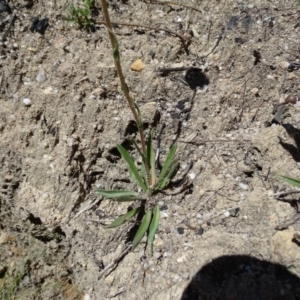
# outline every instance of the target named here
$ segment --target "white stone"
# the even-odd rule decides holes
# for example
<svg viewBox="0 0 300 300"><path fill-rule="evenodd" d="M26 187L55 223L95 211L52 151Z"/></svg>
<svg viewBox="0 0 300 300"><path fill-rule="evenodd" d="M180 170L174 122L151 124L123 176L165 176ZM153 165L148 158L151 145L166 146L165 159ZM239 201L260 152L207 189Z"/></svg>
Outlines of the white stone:
<svg viewBox="0 0 300 300"><path fill-rule="evenodd" d="M182 22L182 18L179 16L178 15L175 19L175 22L179 22L178 23Z"/></svg>
<svg viewBox="0 0 300 300"><path fill-rule="evenodd" d="M224 216L228 218L230 216L230 212L228 211L227 210L224 214Z"/></svg>
<svg viewBox="0 0 300 300"><path fill-rule="evenodd" d="M189 175L189 176L191 180L195 179L196 176L194 172L191 172Z"/></svg>
<svg viewBox="0 0 300 300"><path fill-rule="evenodd" d="M26 106L30 106L31 104L31 100L29 98L25 98L24 97L23 102Z"/></svg>
<svg viewBox="0 0 300 300"><path fill-rule="evenodd" d="M248 190L248 185L245 184L241 182L239 183L239 187L243 189L244 190Z"/></svg>
<svg viewBox="0 0 300 300"><path fill-rule="evenodd" d="M181 166L181 167L184 171L187 167L187 164L183 163Z"/></svg>
<svg viewBox="0 0 300 300"><path fill-rule="evenodd" d="M288 69L288 68L290 65L290 63L286 61L281 61L279 64L282 69Z"/></svg>
<svg viewBox="0 0 300 300"><path fill-rule="evenodd" d="M175 283L180 282L181 281L181 277L180 276L176 274L173 278L172 282L173 281Z"/></svg>
<svg viewBox="0 0 300 300"><path fill-rule="evenodd" d="M26 85L31 85L32 83L31 79L26 77L24 78L23 79L23 84Z"/></svg>
<svg viewBox="0 0 300 300"><path fill-rule="evenodd" d="M161 211L160 214L160 218L164 219L162 218L168 218L168 214L164 211Z"/></svg>
<svg viewBox="0 0 300 300"><path fill-rule="evenodd" d="M46 80L46 75L44 71L45 70L40 70L40 71L36 77L36 81L38 82L42 82Z"/></svg>
<svg viewBox="0 0 300 300"><path fill-rule="evenodd" d="M178 264L179 263L186 262L187 260L187 259L186 255L184 255L180 257L177 259Z"/></svg>
<svg viewBox="0 0 300 300"><path fill-rule="evenodd" d="M251 91L251 93L255 95L258 94L259 90L258 88L252 88Z"/></svg>
<svg viewBox="0 0 300 300"><path fill-rule="evenodd" d="M72 147L74 143L74 139L72 137L68 137L70 138L67 138L67 143L69 147Z"/></svg>

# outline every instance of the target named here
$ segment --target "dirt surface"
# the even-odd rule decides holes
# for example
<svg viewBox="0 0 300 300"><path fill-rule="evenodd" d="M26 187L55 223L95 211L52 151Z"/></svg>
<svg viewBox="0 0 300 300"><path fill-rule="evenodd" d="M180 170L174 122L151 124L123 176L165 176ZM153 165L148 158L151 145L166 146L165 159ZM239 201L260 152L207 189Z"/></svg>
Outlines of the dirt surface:
<svg viewBox="0 0 300 300"><path fill-rule="evenodd" d="M279 106L276 115L276 106L290 95L298 98L300 89L299 72L299 8L296 1L175 1L171 4L147 3L135 0L110 2L111 17L114 22L136 24L141 26L115 25L124 71L129 89L141 108L147 134L155 122L159 133L162 126L161 157L162 161L173 140L177 140L180 167L174 180L181 178L188 168L189 188L176 195L162 195L158 200L162 217L155 240L153 258L146 252L143 241L135 251L121 256L128 243L129 224L117 229L107 230L102 226L128 210L128 203L120 204L97 197L95 188L116 189L135 189L129 180L126 167L116 149L118 142L137 156L130 142L131 137L138 137L129 110L122 96L105 27L101 24L102 16L100 4L96 4L94 18L98 23L94 31L80 30L66 20L69 4L62 0L29 2L19 0L10 4L11 12L1 12L0 135L1 150L0 199L0 299L300 299L300 272L299 223L283 226L297 215L298 193L279 198L273 194L293 189L278 178L277 173L300 178L300 134L299 130L300 110L298 103ZM32 17L49 18L49 25L43 34L30 31ZM158 72L159 68L196 67L196 75L192 71ZM129 68L139 58L146 65L140 72L134 71ZM119 263L113 269L105 269L118 258ZM195 84L199 87L192 102Z"/></svg>

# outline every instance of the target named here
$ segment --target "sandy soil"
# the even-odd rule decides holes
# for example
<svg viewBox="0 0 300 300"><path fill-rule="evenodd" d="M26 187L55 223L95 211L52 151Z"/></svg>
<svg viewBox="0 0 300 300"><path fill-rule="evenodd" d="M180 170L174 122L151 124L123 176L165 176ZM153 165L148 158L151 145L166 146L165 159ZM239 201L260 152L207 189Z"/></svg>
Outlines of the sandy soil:
<svg viewBox="0 0 300 300"><path fill-rule="evenodd" d="M278 174L300 177L300 135L299 131L300 111L299 103L282 105L282 114L276 114L276 105L299 95L299 8L296 1L232 1L174 1L168 4L134 0L124 1L110 1L110 11L119 43L124 73L130 90L141 109L148 132L157 119L157 132L165 124L162 134L161 153L163 159L173 140L177 140L180 167L175 179L180 178L191 165L188 175L191 181L190 187L178 195L163 195L157 200L161 208L162 217L155 241L153 258L146 252L143 241L136 250L125 255L114 268L104 271L127 247L131 223L117 229L108 230L101 226L126 211L129 205L106 200L96 195L95 188L116 189L134 189L128 177L126 167L115 147L119 143L136 155L129 139L137 136L130 112L123 98L116 73L100 6L97 2L93 17L97 24L94 31L79 30L67 20L69 3L62 1L37 1L25 8L26 0L9 3L12 12L1 12L0 133L1 151L0 202L0 299L246 299L300 299L300 273L299 222L283 226L297 215L298 193L279 198L273 194L294 189L278 178ZM190 67L201 69L206 78L192 77L201 82L191 106L193 87L184 84L183 79L188 79L185 71L161 73L158 68ZM32 17L49 18L49 25L43 34L31 31ZM146 65L140 72L133 71L130 67L139 58ZM125 26L120 23L134 24L139 26ZM13 15L15 20L7 31Z"/></svg>

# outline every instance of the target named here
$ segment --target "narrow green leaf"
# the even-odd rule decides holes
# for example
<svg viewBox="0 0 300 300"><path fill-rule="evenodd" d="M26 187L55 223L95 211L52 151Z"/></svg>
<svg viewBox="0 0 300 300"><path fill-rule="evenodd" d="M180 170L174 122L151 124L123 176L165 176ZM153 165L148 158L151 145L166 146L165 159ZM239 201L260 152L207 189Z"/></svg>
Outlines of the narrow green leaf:
<svg viewBox="0 0 300 300"><path fill-rule="evenodd" d="M169 151L169 152L166 159L160 174L158 180L158 182L160 182L165 178L166 174L168 171L174 159L176 152L177 148L176 144L174 144Z"/></svg>
<svg viewBox="0 0 300 300"><path fill-rule="evenodd" d="M155 152L153 148L153 142L152 144L153 137L152 139L153 134L153 130L150 134L150 135L147 142L147 164L150 170L151 178L151 185L155 185L156 181L156 177L155 162Z"/></svg>
<svg viewBox="0 0 300 300"><path fill-rule="evenodd" d="M122 197L116 198L116 201L121 202L137 201L146 201L146 199L138 197L124 196L126 197Z"/></svg>
<svg viewBox="0 0 300 300"><path fill-rule="evenodd" d="M141 113L139 107L133 99L132 98L132 102L133 102L138 115L138 120L139 124L137 124L139 129L139 130L143 130L143 125Z"/></svg>
<svg viewBox="0 0 300 300"><path fill-rule="evenodd" d="M113 228L117 227L121 225L131 218L135 216L139 212L141 208L139 207L138 207L131 210L125 214L119 217L110 224L105 227L108 228Z"/></svg>
<svg viewBox="0 0 300 300"><path fill-rule="evenodd" d="M117 148L121 155L128 165L129 169L132 173L134 177L139 185L143 190L143 191L147 191L147 188L144 181L143 180L142 176L140 175L136 166L134 163L134 162L130 155L121 145L117 145Z"/></svg>
<svg viewBox="0 0 300 300"><path fill-rule="evenodd" d="M135 140L133 139L132 141L139 153L142 158L143 163L142 166L140 173L141 175L144 180L144 182L147 182L147 178L145 169L145 165L147 160L145 156L142 152L140 148L137 144ZM134 181L136 181L135 178Z"/></svg>
<svg viewBox="0 0 300 300"><path fill-rule="evenodd" d="M160 183L159 185L159 189L163 190L168 183L170 179L173 175L178 166L179 163L178 160L174 160L173 163L170 168L167 174Z"/></svg>
<svg viewBox="0 0 300 300"><path fill-rule="evenodd" d="M297 179L292 177L279 175L284 181L296 187L300 188L300 179Z"/></svg>
<svg viewBox="0 0 300 300"><path fill-rule="evenodd" d="M150 224L149 229L147 243L148 247L150 244L150 252L152 256L153 254L153 243L155 235L156 232L158 227L160 216L160 209L158 205L156 205L154 209L154 212L153 217Z"/></svg>
<svg viewBox="0 0 300 300"><path fill-rule="evenodd" d="M151 219L152 213L151 211L147 211L137 232L134 238L132 246L132 251L134 250L142 239L144 235L147 231L148 230Z"/></svg>
<svg viewBox="0 0 300 300"><path fill-rule="evenodd" d="M115 36L114 37L115 41L115 45L116 45L114 49L113 50L113 57L115 61L119 61L120 60L119 51L119 47L118 42Z"/></svg>
<svg viewBox="0 0 300 300"><path fill-rule="evenodd" d="M119 226L123 224L124 222L125 224L125 216L123 215L121 216L116 219L110 224L105 227L108 228L114 228Z"/></svg>
<svg viewBox="0 0 300 300"><path fill-rule="evenodd" d="M151 151L152 149L152 132L151 132L148 139L147 144L147 164L149 167L150 168Z"/></svg>
<svg viewBox="0 0 300 300"><path fill-rule="evenodd" d="M108 190L97 189L96 192L97 193L106 198L111 199L115 198L132 197L138 197L139 194L135 192L131 191L123 190L114 190L106 191Z"/></svg>
<svg viewBox="0 0 300 300"><path fill-rule="evenodd" d="M139 185L134 175L130 169L128 168L130 178L132 182L138 185Z"/></svg>

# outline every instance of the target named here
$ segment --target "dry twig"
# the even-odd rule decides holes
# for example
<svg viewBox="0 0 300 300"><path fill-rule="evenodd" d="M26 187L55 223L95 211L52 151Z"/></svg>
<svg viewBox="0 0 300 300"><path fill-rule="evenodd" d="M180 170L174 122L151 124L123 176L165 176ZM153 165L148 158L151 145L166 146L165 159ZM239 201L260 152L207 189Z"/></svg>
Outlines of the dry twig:
<svg viewBox="0 0 300 300"><path fill-rule="evenodd" d="M291 191L287 191L275 193L274 192L273 197L278 197L285 196L293 194L297 194L300 193L300 190L293 190Z"/></svg>
<svg viewBox="0 0 300 300"><path fill-rule="evenodd" d="M123 286L118 292L112 295L106 297L109 299L113 298L123 293L124 292L126 292L126 290Z"/></svg>
<svg viewBox="0 0 300 300"><path fill-rule="evenodd" d="M97 198L97 199L91 202L85 207L78 212L77 212L73 218L74 219L78 218L82 213L90 209L101 200L101 198Z"/></svg>
<svg viewBox="0 0 300 300"><path fill-rule="evenodd" d="M151 1L147 4L151 4L170 5L179 6L194 10L198 12L202 13L202 11L194 7L178 3L170 1L162 1L164 2L149 0Z"/></svg>
<svg viewBox="0 0 300 300"><path fill-rule="evenodd" d="M187 41L192 41L190 38L186 37L183 36L167 28L155 27L144 25L131 23L115 22L111 22L111 24L115 26L116 25L132 27L138 27L156 31L164 31L170 34L179 38L183 43ZM105 21L97 21L97 25L98 24L106 25Z"/></svg>
<svg viewBox="0 0 300 300"><path fill-rule="evenodd" d="M8 33L12 26L16 17L16 12L15 10L11 16L10 21L2 37L2 43L5 42L7 37Z"/></svg>
<svg viewBox="0 0 300 300"><path fill-rule="evenodd" d="M299 213L295 215L292 219L287 222L282 224L275 227L275 229L280 230L281 230L285 229L294 224L300 219L300 213Z"/></svg>
<svg viewBox="0 0 300 300"><path fill-rule="evenodd" d="M233 210L239 208L239 206L237 206L235 207L229 208L218 213L205 219L206 220L202 220L202 222L198 223L200 226L205 223L225 213L225 212Z"/></svg>
<svg viewBox="0 0 300 300"><path fill-rule="evenodd" d="M221 139L207 140L209 139L204 139L200 140L189 141L181 140L176 140L176 142L184 143L189 144L197 145L202 145L204 143L211 143L228 142L249 142L252 140L245 139L241 140L237 140ZM166 140L172 141L172 139L168 139Z"/></svg>
<svg viewBox="0 0 300 300"><path fill-rule="evenodd" d="M132 246L130 245L129 245L124 249L126 250L122 251L120 255L119 255L110 263L101 271L98 277L98 281L103 276L106 271L114 267L115 266L119 265L118 264L125 256L130 250Z"/></svg>

